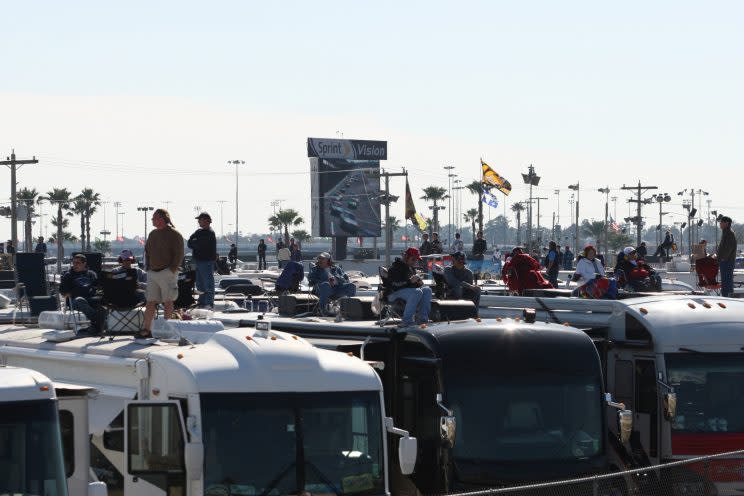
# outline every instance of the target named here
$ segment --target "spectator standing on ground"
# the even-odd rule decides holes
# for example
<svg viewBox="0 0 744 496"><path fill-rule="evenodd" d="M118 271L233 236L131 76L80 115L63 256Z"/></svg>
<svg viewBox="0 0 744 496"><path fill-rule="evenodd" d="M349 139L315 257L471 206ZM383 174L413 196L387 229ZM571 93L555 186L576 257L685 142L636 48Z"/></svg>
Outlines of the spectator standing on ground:
<svg viewBox="0 0 744 496"><path fill-rule="evenodd" d="M429 236L428 233L423 233L422 237L423 241L419 249L420 251L420 255L423 256L431 255L433 253L432 248L432 244L429 240Z"/></svg>
<svg viewBox="0 0 744 496"><path fill-rule="evenodd" d="M137 335L141 338L152 338L151 327L159 302L164 304L164 319L169 319L172 315L175 301L178 297L178 272L184 256L184 241L182 236L175 228L166 209L158 209L153 212L152 223L155 228L149 233L145 246L145 255L148 283L146 293L146 307L143 328Z"/></svg>
<svg viewBox="0 0 744 496"><path fill-rule="evenodd" d="M557 287L561 260L560 257L560 253L558 248L556 242L550 240L548 250L545 259L545 266L547 270L548 280L552 285L553 287Z"/></svg>
<svg viewBox="0 0 744 496"><path fill-rule="evenodd" d="M566 245L563 255L563 270L573 270L574 253L570 249L569 245Z"/></svg>
<svg viewBox="0 0 744 496"><path fill-rule="evenodd" d="M494 249L492 256L493 268L494 274L500 274L502 267L502 254L497 245Z"/></svg>
<svg viewBox="0 0 744 496"><path fill-rule="evenodd" d="M264 239L260 239L257 248L258 270L266 270L267 266L266 261L266 253L267 247L264 241Z"/></svg>
<svg viewBox="0 0 744 496"><path fill-rule="evenodd" d="M455 240L451 243L450 248L450 253L453 254L459 252L464 252L464 244L461 238L461 237L460 233L455 233Z"/></svg>
<svg viewBox="0 0 744 496"><path fill-rule="evenodd" d="M647 242L643 241L641 243L636 249L637 254L639 259L643 259L644 261L647 256L647 248L646 243Z"/></svg>
<svg viewBox="0 0 744 496"><path fill-rule="evenodd" d="M329 298L351 297L356 294L356 287L353 283L349 282L349 277L341 268L333 263L331 255L327 252L323 252L317 258L316 263L311 269L308 274L308 282L313 288L313 292L318 295L321 315L325 315L329 314L328 305Z"/></svg>
<svg viewBox="0 0 744 496"><path fill-rule="evenodd" d="M69 302L71 309L83 313L90 322L90 328L78 331L77 335L97 335L101 333L100 324L100 316L97 303L94 299L96 293L97 277L96 273L87 267L87 258L82 254L76 254L73 258L71 264L71 269L64 273L61 280L59 291Z"/></svg>
<svg viewBox="0 0 744 496"><path fill-rule="evenodd" d="M430 254L442 254L443 252L443 247L441 241L439 240L439 236L437 232L433 232L432 235L432 239L431 243L432 253Z"/></svg>
<svg viewBox="0 0 744 496"><path fill-rule="evenodd" d="M482 231L479 231L473 245L472 252L474 275L477 280L480 276L482 266L486 251L487 251L487 243L483 236Z"/></svg>
<svg viewBox="0 0 744 496"><path fill-rule="evenodd" d="M37 253L41 253L46 254L47 252L47 246L44 240L43 236L40 236L34 250Z"/></svg>
<svg viewBox="0 0 744 496"><path fill-rule="evenodd" d="M235 268L238 254L237 247L235 243L230 244L230 249L228 253L228 259L234 270Z"/></svg>
<svg viewBox="0 0 744 496"><path fill-rule="evenodd" d="M473 301L475 305L477 314L481 293L481 289L474 282L474 277L472 271L465 266L466 257L464 253L460 251L452 254L452 265L444 268L444 277L447 288L447 298L454 299L465 299Z"/></svg>
<svg viewBox="0 0 744 496"><path fill-rule="evenodd" d="M10 254L14 254L16 253L16 249L12 240L8 240L6 243L6 253Z"/></svg>
<svg viewBox="0 0 744 496"><path fill-rule="evenodd" d="M733 230L731 229L732 219L726 215L719 218L719 226L722 232L721 240L717 248L715 255L719 263L719 269L721 277L721 295L727 297L733 297L733 276L737 251L737 241Z"/></svg>
<svg viewBox="0 0 744 496"><path fill-rule="evenodd" d="M214 308L214 296L215 292L214 271L215 263L218 257L216 243L216 237L214 232L211 228L212 219L208 213L202 212L196 218L200 227L191 236L188 241L187 245L192 251L192 257L196 266L196 287L200 294L197 303L199 307L210 309Z"/></svg>

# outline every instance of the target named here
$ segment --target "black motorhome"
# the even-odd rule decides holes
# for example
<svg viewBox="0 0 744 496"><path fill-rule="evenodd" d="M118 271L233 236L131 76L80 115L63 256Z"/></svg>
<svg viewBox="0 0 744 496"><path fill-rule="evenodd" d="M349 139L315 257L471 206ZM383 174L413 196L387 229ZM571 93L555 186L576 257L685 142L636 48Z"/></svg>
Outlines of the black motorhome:
<svg viewBox="0 0 744 496"><path fill-rule="evenodd" d="M622 445L616 438L621 418L628 434L631 414L604 395L601 363L593 342L585 333L562 325L509 320L483 322L472 320L401 329L375 326L372 322L328 322L318 319L271 318L272 329L294 333L320 346L353 353L368 361L376 362L384 386L386 407L397 423L418 438L419 448L415 472L410 479L391 477L395 495L413 492L410 481L424 494L515 485L526 482L566 479L608 471L616 464L611 453ZM256 320L242 320L240 326L254 326Z"/></svg>

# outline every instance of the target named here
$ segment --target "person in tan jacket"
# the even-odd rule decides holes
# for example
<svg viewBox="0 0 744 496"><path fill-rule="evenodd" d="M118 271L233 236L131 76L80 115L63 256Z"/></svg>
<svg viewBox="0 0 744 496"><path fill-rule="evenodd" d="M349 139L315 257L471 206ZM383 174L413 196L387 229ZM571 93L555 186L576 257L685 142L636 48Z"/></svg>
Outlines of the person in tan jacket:
<svg viewBox="0 0 744 496"><path fill-rule="evenodd" d="M149 234L145 246L145 262L147 273L146 305L143 328L137 335L141 338L152 338L151 326L159 303L163 303L165 320L171 317L174 307L174 302L178 297L178 272L184 256L184 240L181 234L176 230L166 209L158 209L153 212L152 223L155 228Z"/></svg>

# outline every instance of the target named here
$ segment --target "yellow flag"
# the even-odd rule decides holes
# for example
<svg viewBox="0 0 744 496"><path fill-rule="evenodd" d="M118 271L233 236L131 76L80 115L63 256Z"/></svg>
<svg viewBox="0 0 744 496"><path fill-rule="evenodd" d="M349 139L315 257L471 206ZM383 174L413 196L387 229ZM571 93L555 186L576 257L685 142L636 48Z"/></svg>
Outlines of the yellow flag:
<svg viewBox="0 0 744 496"><path fill-rule="evenodd" d="M506 195L510 194L512 187L509 181L504 178L497 173L486 163L481 158L482 174L482 183L489 186L494 187Z"/></svg>

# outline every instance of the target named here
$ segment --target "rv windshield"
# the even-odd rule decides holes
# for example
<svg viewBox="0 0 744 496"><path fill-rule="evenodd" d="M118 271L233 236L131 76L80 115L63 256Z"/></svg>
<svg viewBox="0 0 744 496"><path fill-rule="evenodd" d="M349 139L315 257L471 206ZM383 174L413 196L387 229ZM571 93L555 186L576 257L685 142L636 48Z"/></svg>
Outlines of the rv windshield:
<svg viewBox="0 0 744 496"><path fill-rule="evenodd" d="M665 356L668 380L677 394L677 411L672 423L672 429L676 432L744 432L744 354L673 353Z"/></svg>
<svg viewBox="0 0 744 496"><path fill-rule="evenodd" d="M0 495L28 495L67 496L67 490L62 459L61 441L56 404L53 400L36 400L38 401L4 402L0 408Z"/></svg>
<svg viewBox="0 0 744 496"><path fill-rule="evenodd" d="M377 495L385 492L382 438L382 423L379 392L333 392L335 393L201 394L205 459L205 495L274 495L297 494L302 491L327 495Z"/></svg>
<svg viewBox="0 0 744 496"><path fill-rule="evenodd" d="M603 448L603 430L601 386L594 377L566 376L555 374L521 376L504 378L492 376L482 377L465 377L447 383L447 403L454 411L457 421L457 436L454 446L455 462L507 462L568 461L585 460L601 453Z"/></svg>

